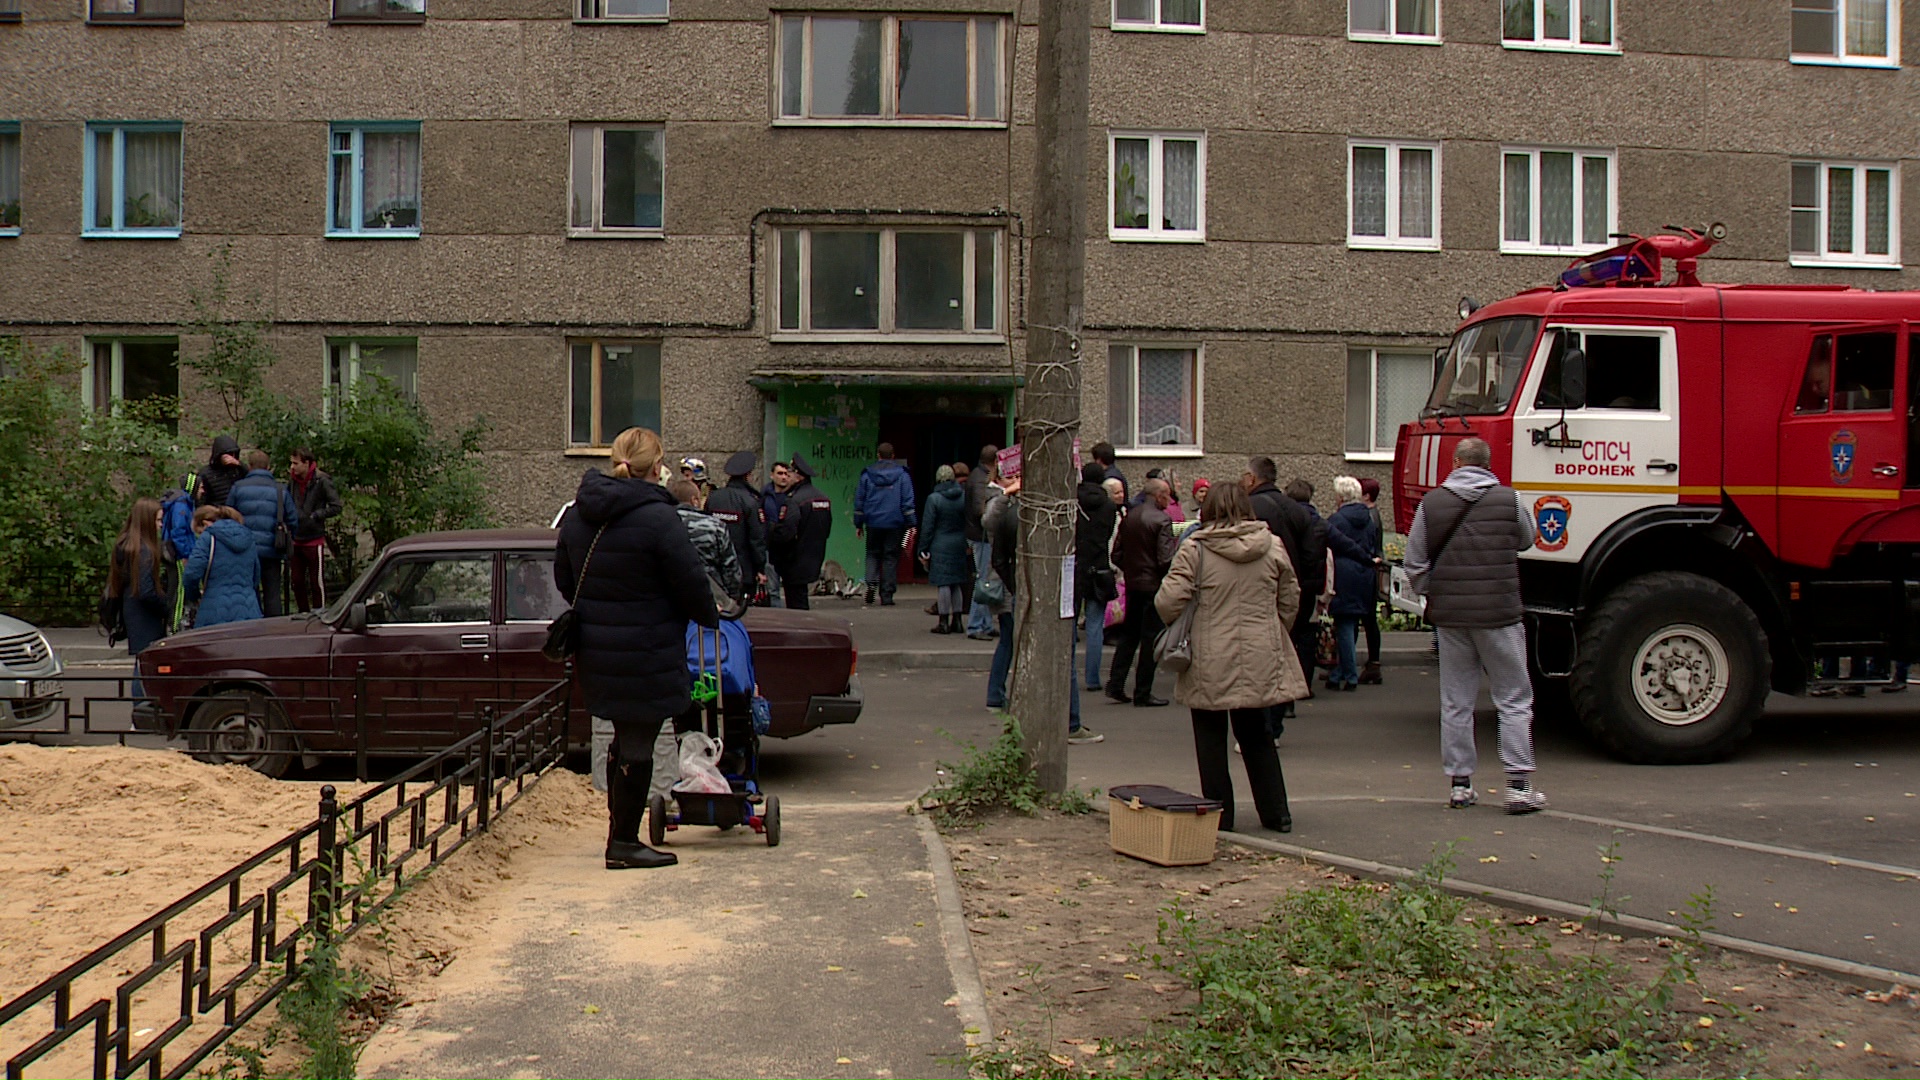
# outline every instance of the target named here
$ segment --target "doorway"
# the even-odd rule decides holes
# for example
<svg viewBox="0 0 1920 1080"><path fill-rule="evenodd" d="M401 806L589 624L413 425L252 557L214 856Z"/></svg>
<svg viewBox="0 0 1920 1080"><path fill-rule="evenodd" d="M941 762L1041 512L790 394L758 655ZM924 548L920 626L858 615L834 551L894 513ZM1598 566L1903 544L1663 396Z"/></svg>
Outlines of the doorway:
<svg viewBox="0 0 1920 1080"><path fill-rule="evenodd" d="M963 462L974 468L985 445L1004 446L1007 432L1007 398L1005 392L925 388L881 391L878 440L890 443L912 479L918 512L933 488L935 473L940 465ZM921 581L925 579L917 560L902 559L901 580Z"/></svg>

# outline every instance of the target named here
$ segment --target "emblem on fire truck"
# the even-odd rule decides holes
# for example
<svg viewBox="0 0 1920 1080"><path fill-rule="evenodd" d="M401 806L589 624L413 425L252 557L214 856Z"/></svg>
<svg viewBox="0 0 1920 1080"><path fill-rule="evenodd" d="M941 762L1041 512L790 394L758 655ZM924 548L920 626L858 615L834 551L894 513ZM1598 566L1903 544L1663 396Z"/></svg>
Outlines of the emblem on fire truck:
<svg viewBox="0 0 1920 1080"><path fill-rule="evenodd" d="M1856 453L1855 435L1849 430L1843 429L1833 433L1830 439L1830 471L1832 482L1839 484L1848 484L1852 479Z"/></svg>
<svg viewBox="0 0 1920 1080"><path fill-rule="evenodd" d="M1540 550L1549 552L1563 550L1568 545L1571 504L1566 498L1555 495L1547 495L1536 500L1533 507L1538 533L1535 546Z"/></svg>

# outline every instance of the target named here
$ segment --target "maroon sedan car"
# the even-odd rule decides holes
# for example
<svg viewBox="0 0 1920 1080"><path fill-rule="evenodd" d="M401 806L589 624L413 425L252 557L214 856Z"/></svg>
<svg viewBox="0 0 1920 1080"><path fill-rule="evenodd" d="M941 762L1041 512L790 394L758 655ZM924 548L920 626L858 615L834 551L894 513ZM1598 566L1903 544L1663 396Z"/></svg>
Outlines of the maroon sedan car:
<svg viewBox="0 0 1920 1080"><path fill-rule="evenodd" d="M553 584L555 533L544 528L424 533L392 543L356 581L318 613L232 623L173 635L151 645L135 659L153 706L135 709L136 727L187 739L198 757L246 764L271 777L283 774L296 757L353 752L363 735L371 753L431 752L476 729L483 707L503 715L562 679L566 670L541 654L549 623L566 605ZM770 737L791 738L823 726L856 722L863 704L850 625L846 621L802 611L754 608L745 615L760 692L771 703ZM575 693L568 741L582 747L590 740L590 721Z"/></svg>

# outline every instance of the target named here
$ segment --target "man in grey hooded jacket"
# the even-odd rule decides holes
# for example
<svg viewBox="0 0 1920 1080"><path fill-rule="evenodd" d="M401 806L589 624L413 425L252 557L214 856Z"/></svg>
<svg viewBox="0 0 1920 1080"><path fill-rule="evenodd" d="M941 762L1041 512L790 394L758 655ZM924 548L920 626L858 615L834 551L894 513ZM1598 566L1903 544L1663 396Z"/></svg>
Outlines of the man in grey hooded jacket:
<svg viewBox="0 0 1920 1080"><path fill-rule="evenodd" d="M1506 810L1513 815L1543 810L1546 798L1530 785L1535 766L1532 744L1533 697L1527 665L1517 554L1535 543L1535 525L1514 489L1501 484L1489 468L1492 454L1486 441L1471 436L1457 444L1449 477L1422 500L1407 540L1404 564L1413 593L1426 596L1426 618L1438 629L1441 676L1441 732L1443 767L1451 779L1448 807L1465 808L1478 801L1471 779L1477 762L1474 732L1474 707L1484 672L1499 719L1499 753L1507 775Z"/></svg>

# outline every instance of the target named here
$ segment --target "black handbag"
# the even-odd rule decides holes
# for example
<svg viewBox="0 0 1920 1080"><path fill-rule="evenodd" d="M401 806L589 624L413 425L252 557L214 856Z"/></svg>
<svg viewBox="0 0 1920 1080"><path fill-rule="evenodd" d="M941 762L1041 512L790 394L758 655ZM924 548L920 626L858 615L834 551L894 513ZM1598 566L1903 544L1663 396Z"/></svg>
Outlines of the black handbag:
<svg viewBox="0 0 1920 1080"><path fill-rule="evenodd" d="M276 520L273 536L273 549L275 557L284 558L289 555L293 544L293 536L285 521L285 504L288 497L286 487L275 483L276 503Z"/></svg>
<svg viewBox="0 0 1920 1080"><path fill-rule="evenodd" d="M557 663L566 661L577 653L579 642L579 631L575 608L571 605L550 622L542 651L543 655L548 659ZM606 527L604 523L596 533L582 565L580 574L576 580L574 595L576 601L584 584L593 553Z"/></svg>
<svg viewBox="0 0 1920 1080"><path fill-rule="evenodd" d="M1116 571L1110 566L1090 570L1089 576L1092 598L1102 604L1110 603L1118 597L1119 593Z"/></svg>

